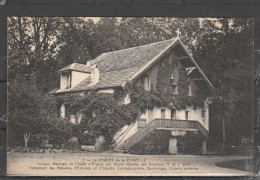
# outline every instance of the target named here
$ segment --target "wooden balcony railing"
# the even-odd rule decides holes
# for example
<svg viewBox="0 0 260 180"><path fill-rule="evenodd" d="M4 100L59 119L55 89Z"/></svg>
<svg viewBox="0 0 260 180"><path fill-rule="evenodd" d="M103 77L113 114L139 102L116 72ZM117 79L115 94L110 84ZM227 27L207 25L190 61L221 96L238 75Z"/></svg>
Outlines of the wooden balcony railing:
<svg viewBox="0 0 260 180"><path fill-rule="evenodd" d="M170 129L176 129L180 130L182 129L186 131L198 131L204 135L206 137L208 137L208 132L198 121L184 120L163 119L162 119L154 119L153 121L148 124L143 128L138 131L133 135L125 141L125 147L126 151L128 151L130 147L137 143L144 137L149 134L153 130L162 128L165 129L169 128Z"/></svg>

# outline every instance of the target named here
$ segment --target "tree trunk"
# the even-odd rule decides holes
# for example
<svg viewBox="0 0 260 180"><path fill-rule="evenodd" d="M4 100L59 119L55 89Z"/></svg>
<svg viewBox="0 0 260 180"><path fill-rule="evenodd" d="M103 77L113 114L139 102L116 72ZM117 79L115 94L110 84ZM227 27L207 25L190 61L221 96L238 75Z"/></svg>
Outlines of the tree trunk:
<svg viewBox="0 0 260 180"><path fill-rule="evenodd" d="M28 143L30 136L30 134L26 132L25 134L24 132L24 143L25 143L24 147L27 148L28 147Z"/></svg>

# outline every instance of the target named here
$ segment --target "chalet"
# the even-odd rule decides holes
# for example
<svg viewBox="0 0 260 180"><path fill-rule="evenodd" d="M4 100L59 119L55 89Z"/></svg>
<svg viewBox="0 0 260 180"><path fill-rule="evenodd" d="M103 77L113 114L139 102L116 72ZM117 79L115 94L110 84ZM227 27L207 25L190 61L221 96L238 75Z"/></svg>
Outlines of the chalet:
<svg viewBox="0 0 260 180"><path fill-rule="evenodd" d="M131 82L144 88L145 92L154 91L160 92L168 90L172 91L177 96L186 96L192 98L197 96L199 92L206 89L209 93L213 90L213 86L185 47L179 37L177 38L121 50L104 53L92 60L88 61L86 65L74 63L60 70L60 88L51 92L54 94L88 91L94 89L100 93L114 93L117 88L124 89L127 83ZM129 152L140 151L148 151L153 150L159 152L166 151L171 154L176 154L181 151L193 151L192 147L202 154L206 154L206 144L209 133L209 106L211 102L210 96L204 96L203 99L204 104L195 108L191 105L187 105L186 108L178 108L172 102L172 106L147 108L136 120L133 124L124 126L114 137L115 143L114 150L123 150ZM61 109L61 117L65 116L66 107L62 104ZM128 93L124 100L125 104L132 102ZM75 118L80 116L71 115L71 122L75 122Z"/></svg>

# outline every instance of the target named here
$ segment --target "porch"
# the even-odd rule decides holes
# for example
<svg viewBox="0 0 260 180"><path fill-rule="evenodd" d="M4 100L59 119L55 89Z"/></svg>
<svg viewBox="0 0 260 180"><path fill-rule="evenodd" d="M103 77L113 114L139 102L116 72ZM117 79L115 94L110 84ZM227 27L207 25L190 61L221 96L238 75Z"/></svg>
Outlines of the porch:
<svg viewBox="0 0 260 180"><path fill-rule="evenodd" d="M209 133L198 121L194 120L186 120L164 119L155 119L144 127L138 130L138 131L125 141L125 151L131 152L138 147L145 147L144 143L150 142L151 146L156 146L160 147L162 142L166 142L162 146L167 146L169 153L174 154L178 154L178 150L177 145L183 143L183 141L187 142L188 146L192 145L201 147L201 152L202 154L206 153L206 141L208 137Z"/></svg>

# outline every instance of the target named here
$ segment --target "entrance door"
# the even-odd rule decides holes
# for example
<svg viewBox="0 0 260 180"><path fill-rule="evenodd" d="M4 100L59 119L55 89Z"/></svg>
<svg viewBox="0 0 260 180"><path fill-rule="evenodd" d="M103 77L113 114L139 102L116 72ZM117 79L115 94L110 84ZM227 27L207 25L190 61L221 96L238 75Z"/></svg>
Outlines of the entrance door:
<svg viewBox="0 0 260 180"><path fill-rule="evenodd" d="M171 119L176 119L176 109L171 109Z"/></svg>

